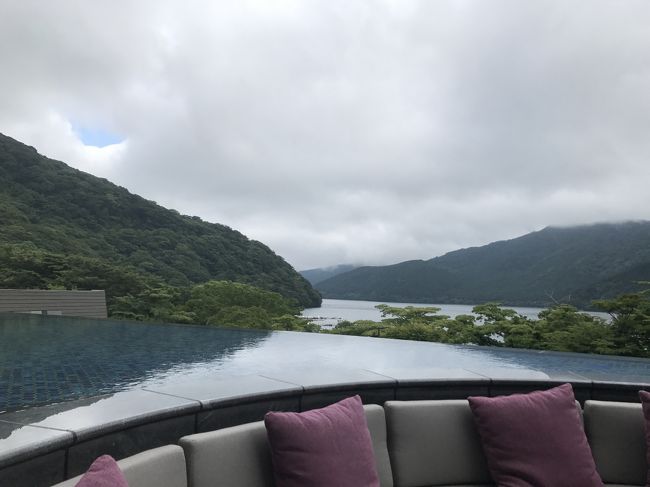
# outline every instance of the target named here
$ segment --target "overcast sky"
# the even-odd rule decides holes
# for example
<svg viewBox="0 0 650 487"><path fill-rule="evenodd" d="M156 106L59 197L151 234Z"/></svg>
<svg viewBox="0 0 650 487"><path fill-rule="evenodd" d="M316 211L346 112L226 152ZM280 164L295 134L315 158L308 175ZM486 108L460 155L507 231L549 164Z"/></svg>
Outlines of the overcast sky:
<svg viewBox="0 0 650 487"><path fill-rule="evenodd" d="M109 180L162 205L232 227L270 246L299 270L344 263L388 264L410 259L427 259L451 250L518 236L545 226L650 218L650 2L646 0L470 1L316 1L68 1L0 0L0 132L36 147L43 154Z"/></svg>

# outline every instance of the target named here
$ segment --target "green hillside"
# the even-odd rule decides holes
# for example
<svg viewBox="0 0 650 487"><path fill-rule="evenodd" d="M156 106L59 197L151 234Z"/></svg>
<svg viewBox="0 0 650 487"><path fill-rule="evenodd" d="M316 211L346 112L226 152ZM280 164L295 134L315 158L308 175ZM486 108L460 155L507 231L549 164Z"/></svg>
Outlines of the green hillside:
<svg viewBox="0 0 650 487"><path fill-rule="evenodd" d="M76 263L82 269L95 267L137 280L155 279L171 286L186 286L211 280L229 280L248 284L279 293L306 307L320 305L320 295L285 261L260 242L255 241L223 225L210 223L166 209L105 180L71 168L65 164L39 155L35 149L0 134L0 287L41 287L51 282L52 277L43 273L74 273ZM78 278L93 283L92 270L87 275Z"/></svg>
<svg viewBox="0 0 650 487"><path fill-rule="evenodd" d="M622 293L638 291L641 287L634 283L640 280L650 280L650 222L628 222L615 224L600 224L562 228L549 227L511 240L496 242L485 246L458 250L427 261L411 261L389 266L359 268L318 283L316 287L326 298L359 299L379 301L445 303L465 303L469 304L497 301L508 305L535 306L543 307L561 302L583 307L588 306L592 300L612 297Z"/></svg>

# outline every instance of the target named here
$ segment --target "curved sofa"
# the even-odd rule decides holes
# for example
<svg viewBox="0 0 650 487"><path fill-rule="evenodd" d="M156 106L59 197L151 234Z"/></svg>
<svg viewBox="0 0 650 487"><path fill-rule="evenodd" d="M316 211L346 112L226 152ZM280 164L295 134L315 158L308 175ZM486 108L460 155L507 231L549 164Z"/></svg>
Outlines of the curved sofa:
<svg viewBox="0 0 650 487"><path fill-rule="evenodd" d="M364 405L382 487L424 487L437 486L476 487L493 485L467 400L418 400L414 401L387 401L384 406ZM272 464L264 423L260 421L182 437L177 445L169 445L143 452L118 462L131 487L207 487L215 485L222 487L274 487ZM582 411L585 430L598 471L606 486L646 486L647 470L644 419L640 404L592 400L587 400ZM80 478L76 477L56 485L56 487L73 487Z"/></svg>

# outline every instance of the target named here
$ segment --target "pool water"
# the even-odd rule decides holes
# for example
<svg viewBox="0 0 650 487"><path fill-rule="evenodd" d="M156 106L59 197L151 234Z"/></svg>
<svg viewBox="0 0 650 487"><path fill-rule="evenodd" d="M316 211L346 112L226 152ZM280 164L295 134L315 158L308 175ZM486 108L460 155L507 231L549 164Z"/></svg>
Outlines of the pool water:
<svg viewBox="0 0 650 487"><path fill-rule="evenodd" d="M228 361L228 357L237 350L254 347L269 336L268 332L249 330L236 330L178 325L163 325L31 315L1 315L0 320L0 412L8 410L119 391L142 383L151 378L173 373L196 363L211 363L216 367Z"/></svg>
<svg viewBox="0 0 650 487"><path fill-rule="evenodd" d="M0 412L20 409L138 388L156 386L171 390L185 382L253 374L277 377L290 383L305 384L327 381L338 382L371 374L398 379L458 377L546 378L568 380L592 380L643 383L650 382L650 360L580 354L518 350L489 347L463 346L374 338L290 332L275 332L195 326L141 323L31 315L0 315Z"/></svg>

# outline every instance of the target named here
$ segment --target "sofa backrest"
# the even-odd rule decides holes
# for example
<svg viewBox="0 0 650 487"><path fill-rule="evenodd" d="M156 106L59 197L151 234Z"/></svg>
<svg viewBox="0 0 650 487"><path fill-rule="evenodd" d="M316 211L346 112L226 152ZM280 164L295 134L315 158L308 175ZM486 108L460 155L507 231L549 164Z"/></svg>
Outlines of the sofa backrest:
<svg viewBox="0 0 650 487"><path fill-rule="evenodd" d="M185 458L183 449L175 444L165 446L145 451L124 459L117 462L125 477L130 487L187 487L187 479ZM73 487L79 482L81 475L58 484L53 487Z"/></svg>
<svg viewBox="0 0 650 487"><path fill-rule="evenodd" d="M388 401L383 408L376 405L364 405L382 487L467 486L491 486L491 480L471 411L467 400L437 400L433 401ZM271 456L264 425L261 421L210 432L186 436L179 441L181 446L170 445L146 451L117 462L131 487L236 487L249 486L274 487ZM648 472L646 457L645 423L640 404L587 400L583 414L585 429L598 471L606 485L644 486ZM74 487L79 480L79 475L53 487Z"/></svg>
<svg viewBox="0 0 650 487"><path fill-rule="evenodd" d="M264 424L260 421L209 432L192 435L181 438L180 444L186 452L189 487L211 487L215 485L222 487L240 487L245 486L274 487L271 455ZM385 414L382 407L375 405L364 406L375 453L382 487L393 487L392 474L387 447Z"/></svg>
<svg viewBox="0 0 650 487"><path fill-rule="evenodd" d="M204 433L195 434L181 438L179 443L185 451L187 460L188 480L189 485L193 487L205 487L217 485L224 487L239 487L247 485L261 487L273 487L273 474L271 456L267 441L266 431L263 422L259 422L245 424Z"/></svg>
<svg viewBox="0 0 650 487"><path fill-rule="evenodd" d="M467 400L429 400L425 401L389 401L385 403L390 458L396 487L416 487L446 485L493 485L471 411Z"/></svg>
<svg viewBox="0 0 650 487"><path fill-rule="evenodd" d="M597 469L603 480L607 484L646 485L646 479L648 472L648 466L646 462L646 447L644 418L640 404L604 401L586 400L584 408L584 417L585 431L591 447Z"/></svg>

